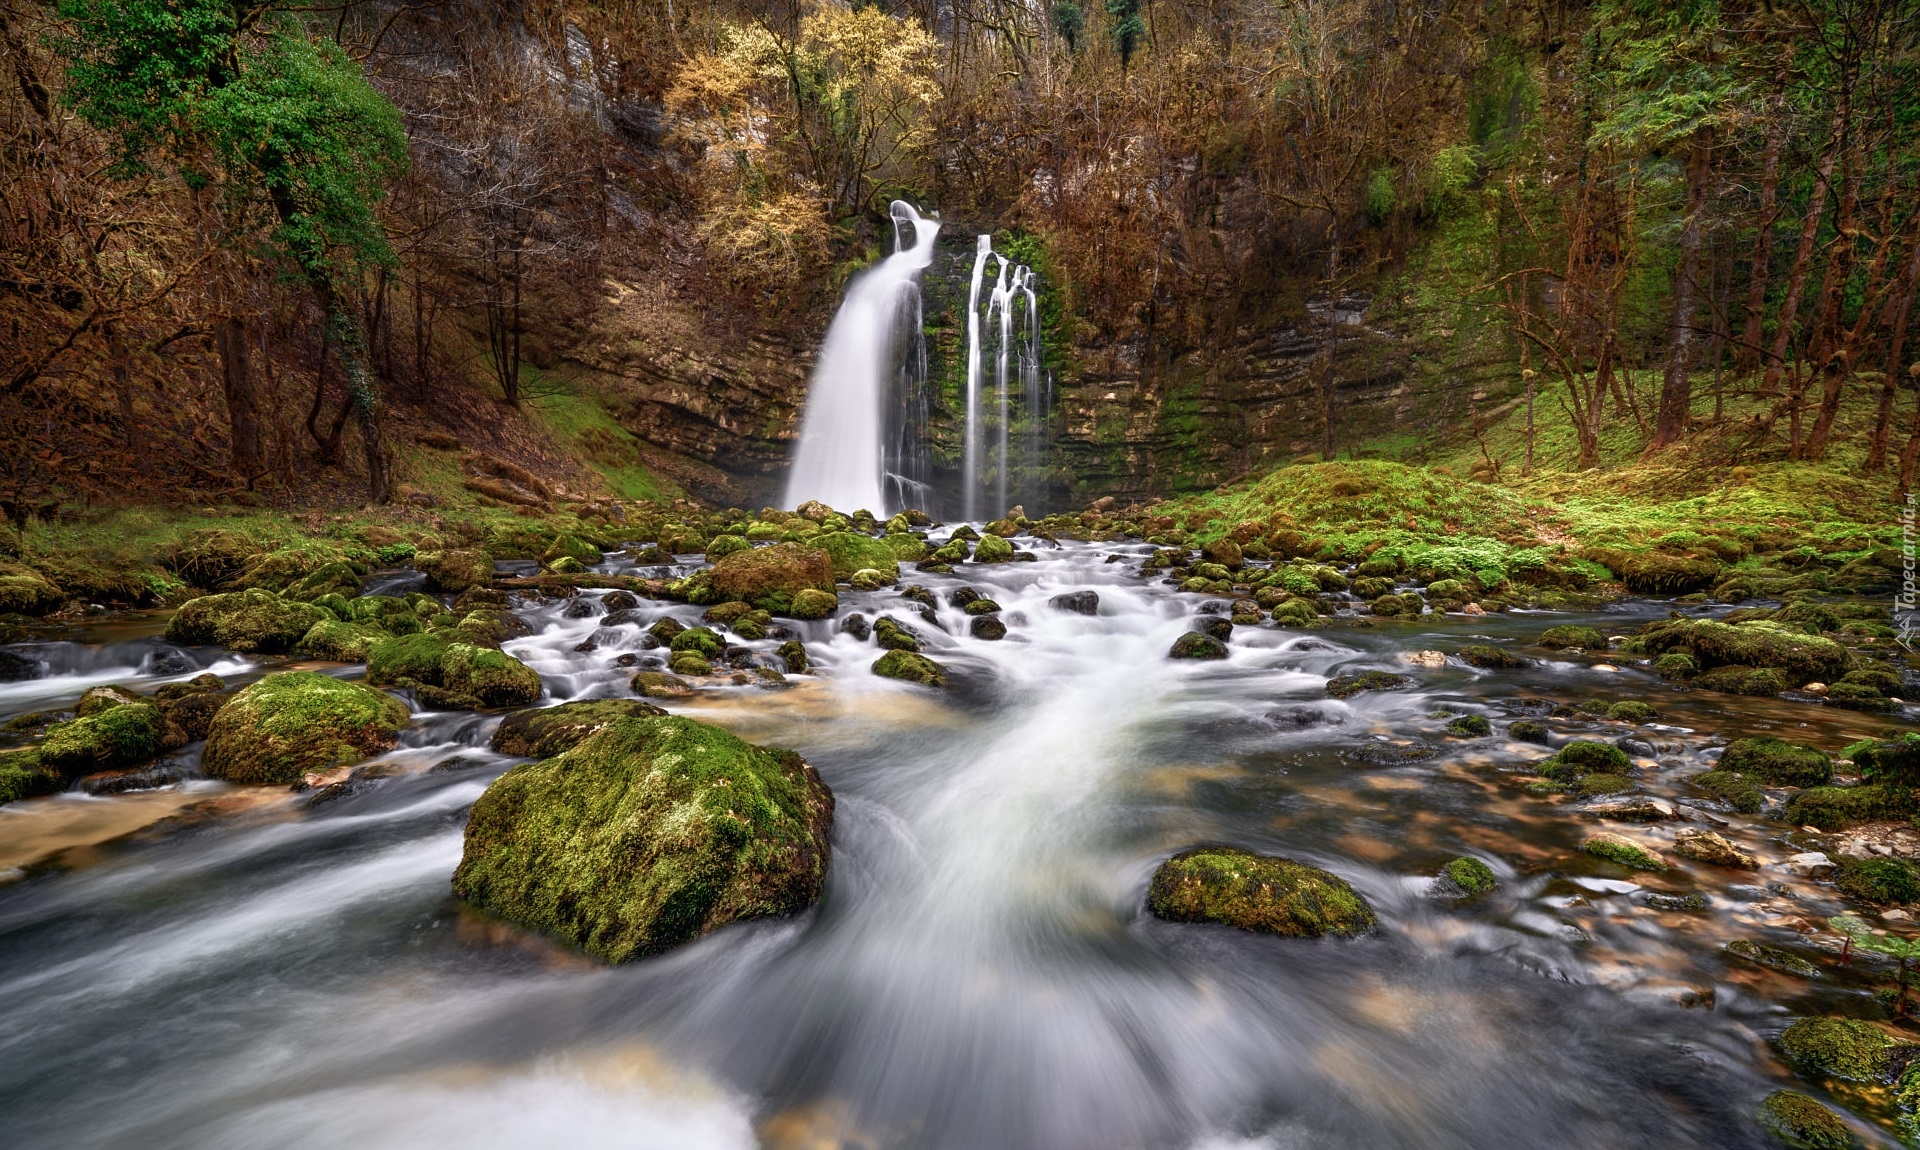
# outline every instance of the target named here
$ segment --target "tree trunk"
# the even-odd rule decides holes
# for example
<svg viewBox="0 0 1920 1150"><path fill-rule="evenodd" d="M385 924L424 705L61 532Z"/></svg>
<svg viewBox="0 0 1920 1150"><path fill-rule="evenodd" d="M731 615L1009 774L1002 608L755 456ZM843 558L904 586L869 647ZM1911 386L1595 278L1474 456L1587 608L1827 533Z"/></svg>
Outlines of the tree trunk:
<svg viewBox="0 0 1920 1150"><path fill-rule="evenodd" d="M1835 115L1831 140L1819 163L1809 206L1790 274L1787 294L1780 309L1778 325L1768 356L1761 390L1762 394L1777 394L1780 377L1795 326L1806 279L1809 272L1819 226L1823 216L1833 170L1843 138L1847 115L1847 102L1843 99Z"/></svg>
<svg viewBox="0 0 1920 1150"><path fill-rule="evenodd" d="M1841 298L1852 273L1856 252L1855 227L1865 163L1864 149L1856 141L1845 178L1837 222L1839 232L1822 283L1819 319L1815 333L1818 352L1814 361L1819 365L1824 387L1811 434L1798 457L1816 460L1823 454L1847 383L1853 375L1850 341L1841 334ZM1886 238L1882 242L1874 271L1883 266Z"/></svg>
<svg viewBox="0 0 1920 1150"><path fill-rule="evenodd" d="M1788 119L1784 112L1784 90L1789 74L1784 68L1776 77L1763 156L1759 193L1758 222L1745 305L1744 328L1736 353L1736 367L1743 372L1750 372L1759 364L1763 325L1763 311L1770 270L1771 247L1778 214L1778 184L1781 155Z"/></svg>
<svg viewBox="0 0 1920 1150"><path fill-rule="evenodd" d="M231 429L231 458L233 469L251 489L263 471L261 435L258 398L251 371L250 348L245 321L237 316L226 316L216 320L214 336L222 365L222 384Z"/></svg>
<svg viewBox="0 0 1920 1150"><path fill-rule="evenodd" d="M368 502L383 505L390 499L389 477L379 428L377 381L368 363L365 335L355 317L341 304L329 275L317 270L309 270L308 276L326 323L348 393L349 401L361 436L368 479Z"/></svg>
<svg viewBox="0 0 1920 1150"><path fill-rule="evenodd" d="M1703 126L1694 133L1688 169L1686 211L1680 242L1681 260L1668 334L1668 352L1651 450L1667 446L1682 436L1691 414L1690 356L1697 304L1700 261L1704 230L1704 201L1711 171L1712 129Z"/></svg>

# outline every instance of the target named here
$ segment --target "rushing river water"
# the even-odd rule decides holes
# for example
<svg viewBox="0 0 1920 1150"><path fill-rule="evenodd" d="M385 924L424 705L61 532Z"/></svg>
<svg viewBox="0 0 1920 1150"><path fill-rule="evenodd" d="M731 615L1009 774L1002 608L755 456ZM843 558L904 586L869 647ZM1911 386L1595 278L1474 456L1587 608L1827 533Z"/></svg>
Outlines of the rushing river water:
<svg viewBox="0 0 1920 1150"><path fill-rule="evenodd" d="M0 866L26 864L36 842L113 840L67 851L0 891L0 1110L9 1147L621 1147L1230 1148L1744 1147L1766 1144L1750 1117L1757 1099L1786 1079L1765 1045L1797 1009L1860 991L1831 977L1806 983L1731 963L1718 948L1733 936L1796 943L1795 928L1841 909L1829 891L1771 865L1756 875L1697 866L1631 882L1572 848L1601 823L1575 805L1530 795L1500 769L1548 752L1502 737L1509 699L1647 698L1663 710L1661 726L1586 725L1609 738L1638 733L1647 789L1675 798L1726 737L1770 731L1833 748L1886 722L1804 704L1675 691L1638 669L1596 670L1599 658L1549 657L1523 671L1407 667L1400 652L1492 641L1520 647L1552 622L1595 622L1617 634L1668 609L1642 601L1596 616L1512 615L1291 629L1237 627L1226 662L1189 664L1164 657L1203 601L1134 573L1146 547L1066 545L1025 563L904 577L938 594L937 627L895 593L842 593L842 612L889 613L915 627L954 681L944 695L869 675L876 648L826 623L790 623L817 667L785 689L715 688L672 708L803 753L837 794L832 870L821 905L801 918L737 925L667 955L609 970L461 909L448 891L468 806L510 761L485 749L496 717L426 712L350 793L329 802L192 780L144 796L61 796L0 808ZM1380 911L1381 929L1356 941L1295 941L1154 920L1141 909L1148 875L1170 851L1208 841L1284 853L1344 876ZM153 684L211 667L233 683L265 669L207 650L182 663L149 622L38 649L50 677L0 686L0 716L66 704L98 682ZM628 695L621 653L644 654L638 627L602 628L552 602L521 608L538 633L507 647L542 674L552 701ZM1430 891L1438 864L1465 852L1486 858L1503 880L1494 896L1456 905ZM976 640L946 593L966 583L1003 604L1007 640ZM1696 811L1775 865L1790 852L1780 822ZM1328 700L1326 677L1369 667L1411 672L1419 689ZM1495 719L1493 738L1446 739L1442 707ZM1100 593L1097 618L1051 610L1048 597L1086 587ZM1649 891L1707 895L1704 914L1648 906ZM1416 739L1440 753L1411 763L1391 748ZM645 604L692 623L698 608Z"/></svg>

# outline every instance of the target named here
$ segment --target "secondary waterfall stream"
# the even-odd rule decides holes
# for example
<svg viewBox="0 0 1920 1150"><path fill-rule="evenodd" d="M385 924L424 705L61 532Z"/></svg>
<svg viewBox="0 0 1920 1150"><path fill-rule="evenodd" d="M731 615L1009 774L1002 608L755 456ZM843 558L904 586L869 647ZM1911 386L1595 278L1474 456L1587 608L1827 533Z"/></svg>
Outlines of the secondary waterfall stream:
<svg viewBox="0 0 1920 1150"><path fill-rule="evenodd" d="M1400 652L1470 642L1523 643L1548 622L1586 621L1617 629L1666 614L1667 603L1628 602L1607 613L1236 630L1224 663L1172 663L1163 656L1201 601L1134 574L1146 545L1036 545L1037 561L913 577L938 598L926 612L894 591L842 593L842 613L889 614L913 626L955 680L944 695L871 676L875 647L827 622L784 623L808 644L818 671L786 688L712 687L674 709L804 753L838 795L833 864L824 901L800 918L739 925L660 957L609 970L460 908L448 890L468 806L510 761L485 749L494 716L425 712L346 796L312 806L304 796L192 780L174 784L181 818L102 846L71 850L0 891L0 1106L12 1147L585 1147L1247 1148L1740 1147L1758 1144L1745 1116L1775 1076L1760 1039L1786 1022L1779 996L1844 993L1831 978L1808 989L1731 965L1719 945L1832 903L1816 884L1701 885L1709 910L1676 914L1648 904L1652 892L1695 889L1689 873L1630 881L1595 876L1572 848L1585 824L1501 782L1500 766L1529 751L1502 738L1447 742L1436 709L1494 715L1515 696L1573 699L1616 696L1627 675L1561 656L1520 671L1424 670L1418 690L1326 699L1325 677L1364 668L1402 668ZM1378 907L1382 928L1357 941L1294 941L1155 921L1140 909L1149 872L1169 851L1224 841L1328 866ZM111 680L150 686L217 664L231 682L261 673L253 661L157 645L155 622L84 642L35 646L48 676L0 686L0 719ZM507 647L541 673L550 701L627 695L624 654L648 658L638 626L603 627L593 592L586 616L555 599L518 607L537 632ZM1733 706L1752 724L1811 723L1831 742L1857 717L1785 702L1674 695L1648 734L1664 781L1711 762ZM0 842L23 842L40 820L89 816L139 798L69 795L0 807ZM1459 852L1487 858L1503 879L1494 896L1462 906L1431 897L1433 867ZM1000 602L1011 634L1001 643L974 639L949 593L966 583ZM1097 590L1098 616L1054 610L1052 595ZM1736 822L1725 833L1776 856L1763 824ZM695 620L698 608L652 601L639 614ZM1441 747L1419 762L1389 753L1412 739Z"/></svg>

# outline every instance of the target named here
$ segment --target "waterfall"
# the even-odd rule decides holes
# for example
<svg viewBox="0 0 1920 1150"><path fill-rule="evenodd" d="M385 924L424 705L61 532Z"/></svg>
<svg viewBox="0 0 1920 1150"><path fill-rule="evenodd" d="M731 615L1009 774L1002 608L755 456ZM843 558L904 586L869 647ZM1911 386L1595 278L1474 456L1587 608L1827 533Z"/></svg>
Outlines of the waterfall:
<svg viewBox="0 0 1920 1150"><path fill-rule="evenodd" d="M900 418L899 410L890 410L889 391L901 359L899 338L906 319L913 322L913 339L919 340L919 276L932 260L939 221L922 217L910 204L896 200L891 206L897 250L851 282L844 301L826 333L811 380L794 464L784 499L789 508L811 499L848 511L865 508L882 515L903 505L903 500L886 498L890 478L900 488L920 481L906 473L912 468L891 467L884 428L888 417Z"/></svg>
<svg viewBox="0 0 1920 1150"><path fill-rule="evenodd" d="M979 391L981 379L981 362L979 296L986 261L992 255L991 236L978 235L969 293L967 332L967 374L962 486L963 494L963 517L968 520L978 520Z"/></svg>
<svg viewBox="0 0 1920 1150"><path fill-rule="evenodd" d="M1049 437L1047 428L1052 396L1043 383L1038 298L1033 271L992 250L990 235L979 235L969 294L966 435L962 487L965 519L982 519L979 506L989 480L993 488L992 515L1003 514L1010 506L1009 497L1017 494L1023 505L1037 507L1044 496L1043 472ZM996 341L992 394L986 394L985 363L982 346L983 323ZM995 444L991 467L983 473L980 458L981 427L992 416ZM988 257L997 261L995 280L982 307L981 297ZM1017 386L1019 413L1028 424L1016 447L1013 435ZM1024 474L1016 486L1013 474L1017 462Z"/></svg>

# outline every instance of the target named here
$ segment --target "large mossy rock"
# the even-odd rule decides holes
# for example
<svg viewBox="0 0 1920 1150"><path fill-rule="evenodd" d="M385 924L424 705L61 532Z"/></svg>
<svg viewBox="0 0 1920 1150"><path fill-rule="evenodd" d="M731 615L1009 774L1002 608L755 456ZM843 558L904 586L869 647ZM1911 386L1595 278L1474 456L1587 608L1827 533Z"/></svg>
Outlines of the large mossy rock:
<svg viewBox="0 0 1920 1150"><path fill-rule="evenodd" d="M1775 786L1814 787L1828 785L1833 779L1833 765L1828 755L1812 747L1769 736L1754 736L1735 740L1728 745L1718 764L1717 770L1735 772L1753 777Z"/></svg>
<svg viewBox="0 0 1920 1150"><path fill-rule="evenodd" d="M782 544L733 552L723 557L710 568L688 578L683 586L689 602L705 605L739 601L776 614L792 614L797 596L808 590L831 597L835 584L834 564L828 553L810 542Z"/></svg>
<svg viewBox="0 0 1920 1150"><path fill-rule="evenodd" d="M0 561L0 614L42 615L59 608L66 600L60 588L36 571L14 563Z"/></svg>
<svg viewBox="0 0 1920 1150"><path fill-rule="evenodd" d="M349 600L359 595L361 588L360 575L346 562L333 562L322 566L292 583L281 593L284 598L304 602L313 602L325 596L337 594Z"/></svg>
<svg viewBox="0 0 1920 1150"><path fill-rule="evenodd" d="M886 541L851 531L840 531L821 534L809 540L809 544L826 552L830 560L834 577L840 580L849 580L857 572L863 570L877 570L890 582L898 578L898 563L893 550Z"/></svg>
<svg viewBox="0 0 1920 1150"><path fill-rule="evenodd" d="M407 707L396 699L370 687L311 672L288 672L266 676L227 701L213 718L202 759L202 768L208 776L244 783L291 784L304 774L356 761L391 748L410 717Z"/></svg>
<svg viewBox="0 0 1920 1150"><path fill-rule="evenodd" d="M492 556L484 551L457 549L417 553L413 565L425 576L427 589L435 592L453 594L490 583L494 575Z"/></svg>
<svg viewBox="0 0 1920 1150"><path fill-rule="evenodd" d="M939 663L915 652L904 650L889 650L873 664L871 670L875 675L910 682L929 687L945 687L947 682L945 669Z"/></svg>
<svg viewBox="0 0 1920 1150"><path fill-rule="evenodd" d="M10 751L0 751L0 805L56 792L62 789L66 781L61 773L45 765L37 747Z"/></svg>
<svg viewBox="0 0 1920 1150"><path fill-rule="evenodd" d="M335 618L322 607L285 599L271 591L255 588L243 591L205 596L185 602L170 621L165 635L168 641L192 645L221 645L243 653L278 654L288 652L318 624Z"/></svg>
<svg viewBox="0 0 1920 1150"><path fill-rule="evenodd" d="M348 663L364 663L373 648L394 637L388 632L374 625L327 620L316 624L291 650L299 658Z"/></svg>
<svg viewBox="0 0 1920 1150"><path fill-rule="evenodd" d="M543 689L538 674L517 659L498 650L450 639L446 634L427 632L393 638L372 648L367 658L368 680L377 685L413 688L421 701L429 706L450 708L519 707L538 701Z"/></svg>
<svg viewBox="0 0 1920 1150"><path fill-rule="evenodd" d="M153 759L163 750L163 720L158 708L145 701L112 706L50 728L40 750L40 765L67 778L134 765Z"/></svg>
<svg viewBox="0 0 1920 1150"><path fill-rule="evenodd" d="M613 964L661 952L735 921L796 913L818 900L828 866L833 797L815 771L793 752L753 746L714 726L672 716L620 718L561 755L513 768L494 782L473 806L453 887L459 897L503 919L543 933Z"/></svg>
<svg viewBox="0 0 1920 1150"><path fill-rule="evenodd" d="M1853 1150L1861 1144L1844 1120L1830 1108L1806 1094L1785 1090L1776 1090L1763 1100L1756 1116L1759 1124L1783 1145L1801 1150Z"/></svg>
<svg viewBox="0 0 1920 1150"><path fill-rule="evenodd" d="M1170 858L1157 869L1148 888L1147 909L1157 917L1170 921L1217 923L1251 931L1297 937L1354 936L1374 927L1375 912L1345 881L1325 871L1284 858L1260 855L1240 848L1204 847L1187 850Z"/></svg>
<svg viewBox="0 0 1920 1150"><path fill-rule="evenodd" d="M503 719L491 740L492 749L500 753L524 757L547 758L567 750L614 722L624 718L661 716L668 713L656 706L636 699L600 699L518 711Z"/></svg>
<svg viewBox="0 0 1920 1150"><path fill-rule="evenodd" d="M1763 621L1730 624L1712 620L1684 619L1654 624L1633 641L1644 654L1658 657L1677 650L1689 654L1700 668L1739 667L1778 670L1791 687L1817 680L1831 682L1846 674L1852 660L1845 647L1831 639L1809 635L1797 629Z"/></svg>

